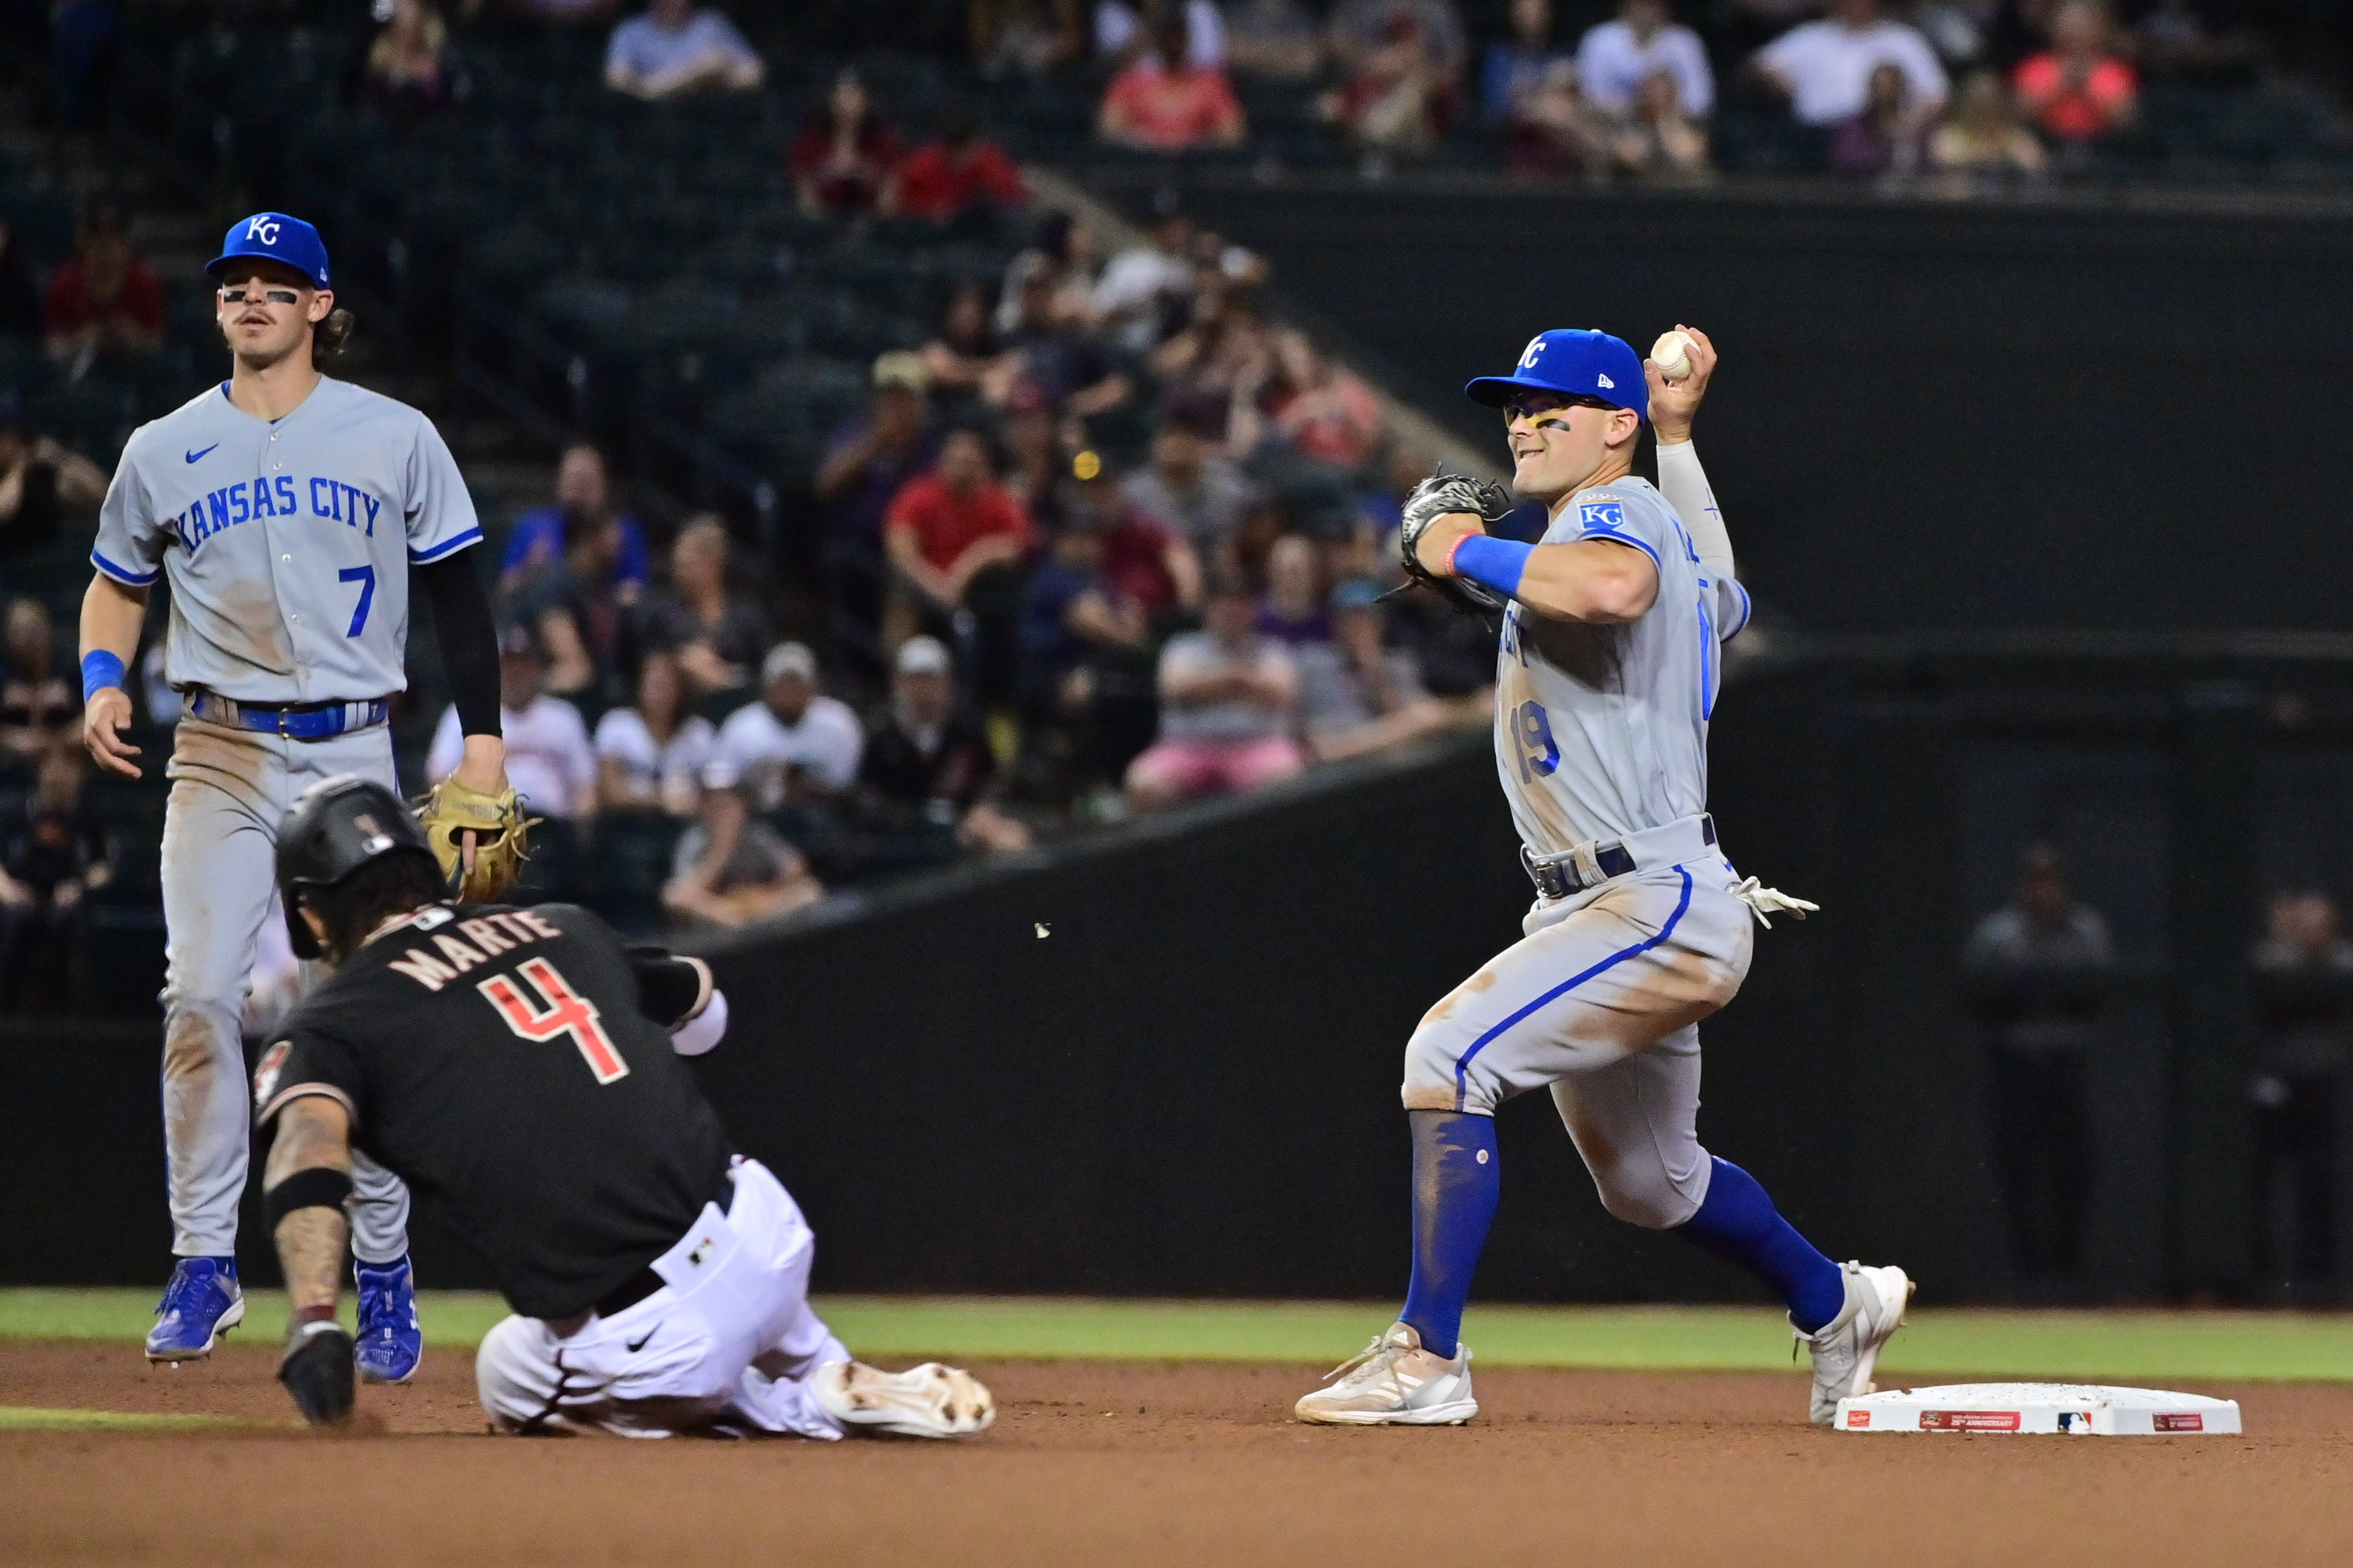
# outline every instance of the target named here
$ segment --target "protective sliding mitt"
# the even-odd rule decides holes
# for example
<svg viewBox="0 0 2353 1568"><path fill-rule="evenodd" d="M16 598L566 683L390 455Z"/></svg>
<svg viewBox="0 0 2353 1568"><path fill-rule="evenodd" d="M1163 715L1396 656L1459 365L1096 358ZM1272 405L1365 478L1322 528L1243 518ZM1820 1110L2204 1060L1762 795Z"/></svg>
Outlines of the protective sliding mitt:
<svg viewBox="0 0 2353 1568"><path fill-rule="evenodd" d="M1458 611L1484 617L1500 614L1506 607L1501 598L1480 584L1461 578L1439 575L1425 568L1416 555L1419 542L1439 517L1451 513L1468 513L1480 517L1483 531L1491 533L1514 510L1515 503L1504 485L1472 476L1446 474L1442 463L1417 485L1404 504L1399 539L1401 563L1409 579L1438 594Z"/></svg>
<svg viewBox="0 0 2353 1568"><path fill-rule="evenodd" d="M354 1341L332 1319L299 1323L290 1334L278 1375L306 1419L312 1426L331 1425L349 1417L354 1400Z"/></svg>
<svg viewBox="0 0 2353 1568"><path fill-rule="evenodd" d="M494 901L513 884L528 854L528 828L543 819L525 816L521 798L511 785L493 795L469 787L451 776L434 785L418 808L418 818L452 892L461 902ZM476 836L473 870L465 870L462 835L470 832Z"/></svg>

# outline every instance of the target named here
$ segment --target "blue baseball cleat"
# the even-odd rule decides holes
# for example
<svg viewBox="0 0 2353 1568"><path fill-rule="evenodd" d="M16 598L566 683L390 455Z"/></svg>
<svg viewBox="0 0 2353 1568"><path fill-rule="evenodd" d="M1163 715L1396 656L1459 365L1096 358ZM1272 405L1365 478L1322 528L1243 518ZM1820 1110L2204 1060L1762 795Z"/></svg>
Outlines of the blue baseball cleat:
<svg viewBox="0 0 2353 1568"><path fill-rule="evenodd" d="M145 1354L152 1363L174 1363L208 1358L221 1336L242 1321L245 1305L232 1258L180 1258L157 1309L158 1321L145 1339Z"/></svg>
<svg viewBox="0 0 2353 1568"><path fill-rule="evenodd" d="M361 1379L371 1383L401 1384L412 1377L421 1363L423 1340L414 1296L413 1271L408 1258L405 1257L386 1265L371 1265L353 1259L358 1291L357 1332L353 1361Z"/></svg>

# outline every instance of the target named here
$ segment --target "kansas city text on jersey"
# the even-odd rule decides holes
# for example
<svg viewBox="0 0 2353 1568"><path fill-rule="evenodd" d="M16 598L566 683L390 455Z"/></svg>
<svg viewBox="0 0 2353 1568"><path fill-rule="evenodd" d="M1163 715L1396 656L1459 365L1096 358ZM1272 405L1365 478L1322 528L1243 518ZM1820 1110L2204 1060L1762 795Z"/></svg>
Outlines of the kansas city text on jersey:
<svg viewBox="0 0 2353 1568"><path fill-rule="evenodd" d="M372 539L383 500L342 479L322 477L302 479L281 474L273 478L262 477L216 489L202 496L165 524L185 549L193 554L205 542L235 526L259 517L295 517L302 508L302 492L307 488L309 514L362 529Z"/></svg>

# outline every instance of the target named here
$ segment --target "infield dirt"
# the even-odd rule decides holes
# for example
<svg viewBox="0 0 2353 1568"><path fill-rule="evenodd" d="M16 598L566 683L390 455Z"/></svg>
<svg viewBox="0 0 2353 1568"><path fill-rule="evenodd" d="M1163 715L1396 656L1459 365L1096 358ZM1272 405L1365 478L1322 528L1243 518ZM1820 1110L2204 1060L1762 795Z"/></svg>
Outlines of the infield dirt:
<svg viewBox="0 0 2353 1568"><path fill-rule="evenodd" d="M2353 1563L2353 1385L2199 1384L2243 1403L2245 1438L2098 1439L1833 1435L1804 1425L1801 1375L1499 1370L1478 1377L1483 1417L1460 1430L1325 1430L1292 1424L1288 1406L1321 1369L1207 1363L1002 1363L978 1366L1000 1401L996 1429L970 1443L492 1440L482 1433L466 1353L433 1351L415 1385L362 1391L366 1435L320 1437L292 1427L269 1348L234 1347L207 1364L150 1370L129 1345L20 1342L0 1346L0 1405L221 1414L257 1425L206 1433L0 1431L0 1557L12 1563L564 1564L806 1563L918 1564L1492 1563L1926 1564L2066 1561L2133 1564Z"/></svg>

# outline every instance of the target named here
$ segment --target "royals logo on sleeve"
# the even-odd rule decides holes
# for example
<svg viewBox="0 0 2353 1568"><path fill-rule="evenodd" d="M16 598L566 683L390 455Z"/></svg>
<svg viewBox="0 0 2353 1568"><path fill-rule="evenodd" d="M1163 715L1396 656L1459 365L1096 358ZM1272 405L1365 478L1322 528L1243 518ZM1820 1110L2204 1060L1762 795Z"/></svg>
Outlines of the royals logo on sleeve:
<svg viewBox="0 0 2353 1568"><path fill-rule="evenodd" d="M281 1039L269 1047L258 1063L254 1077L254 1089L257 1108L266 1107L277 1089L284 1062L290 1051L290 1042Z"/></svg>
<svg viewBox="0 0 2353 1568"><path fill-rule="evenodd" d="M1625 524L1623 502L1616 500L1602 500L1579 503L1580 526L1587 531L1596 530L1622 531Z"/></svg>

